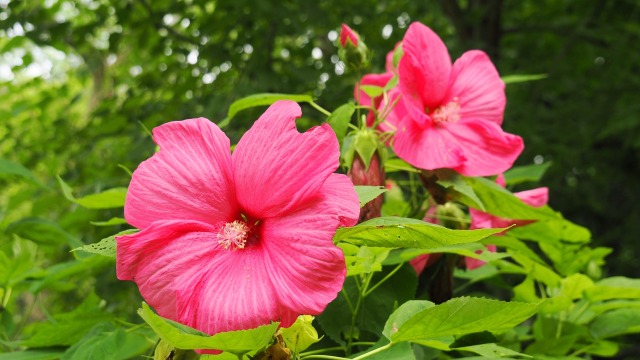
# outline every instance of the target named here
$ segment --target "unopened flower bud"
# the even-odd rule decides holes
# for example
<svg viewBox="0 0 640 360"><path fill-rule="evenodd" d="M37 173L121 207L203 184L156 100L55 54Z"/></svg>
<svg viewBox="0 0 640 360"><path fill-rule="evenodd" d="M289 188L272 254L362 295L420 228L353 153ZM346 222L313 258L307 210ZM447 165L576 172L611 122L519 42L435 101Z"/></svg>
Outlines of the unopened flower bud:
<svg viewBox="0 0 640 360"><path fill-rule="evenodd" d="M340 47L339 52L339 56L349 69L357 70L365 68L369 62L369 51L366 45L355 31L345 24L342 24L339 40Z"/></svg>
<svg viewBox="0 0 640 360"><path fill-rule="evenodd" d="M354 156L353 162L348 174L354 185L377 186L385 186L385 173L377 150L372 157L370 163L367 165L357 152ZM374 218L381 216L381 210L383 202L383 195L379 195L378 197L363 206L360 210L359 223Z"/></svg>
<svg viewBox="0 0 640 360"><path fill-rule="evenodd" d="M460 206L452 202L448 202L443 205L438 206L437 211L437 216L441 225L448 228L460 230L461 229L467 229L469 221L467 216Z"/></svg>

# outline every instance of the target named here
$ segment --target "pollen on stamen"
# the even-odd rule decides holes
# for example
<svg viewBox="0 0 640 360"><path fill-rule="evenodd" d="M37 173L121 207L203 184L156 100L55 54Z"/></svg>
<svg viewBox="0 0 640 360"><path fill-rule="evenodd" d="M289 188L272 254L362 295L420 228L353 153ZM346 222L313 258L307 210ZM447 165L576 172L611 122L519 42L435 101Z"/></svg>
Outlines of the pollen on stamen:
<svg viewBox="0 0 640 360"><path fill-rule="evenodd" d="M433 120L437 123L441 123L456 122L460 119L460 113L459 115L460 107L457 97L453 99L453 100L446 104L437 108L432 115Z"/></svg>
<svg viewBox="0 0 640 360"><path fill-rule="evenodd" d="M226 250L233 249L231 250L242 249L245 247L250 230L250 229L245 222L237 220L226 224L221 228L217 234L218 245L219 244Z"/></svg>

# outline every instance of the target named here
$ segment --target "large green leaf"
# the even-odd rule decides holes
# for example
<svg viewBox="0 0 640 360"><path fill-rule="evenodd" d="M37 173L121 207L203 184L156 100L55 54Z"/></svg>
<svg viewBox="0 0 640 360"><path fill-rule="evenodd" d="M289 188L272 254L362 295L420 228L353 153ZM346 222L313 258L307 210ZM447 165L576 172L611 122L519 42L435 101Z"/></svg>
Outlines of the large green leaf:
<svg viewBox="0 0 640 360"><path fill-rule="evenodd" d="M225 127L235 116L240 111L254 107L270 105L280 100L291 100L297 102L303 102L312 103L313 99L310 95L290 94L266 93L262 93L258 94L253 94L235 101L229 107L227 118L222 121L217 125L220 127Z"/></svg>
<svg viewBox="0 0 640 360"><path fill-rule="evenodd" d="M599 281L593 286L587 289L585 293L587 298L592 302L613 299L640 299L640 279L635 279L619 276L606 278Z"/></svg>
<svg viewBox="0 0 640 360"><path fill-rule="evenodd" d="M636 308L631 308L629 309L619 309L608 312L596 317L590 326L591 334L596 338L601 339L632 333L640 333L640 309Z"/></svg>
<svg viewBox="0 0 640 360"><path fill-rule="evenodd" d="M79 341L71 346L62 356L59 360L124 360L133 358L137 355L141 355L154 344L153 339L148 339L142 334L135 332L126 331L121 328L117 328L109 323L100 323L93 328Z"/></svg>
<svg viewBox="0 0 640 360"><path fill-rule="evenodd" d="M138 310L138 314L147 322L160 337L172 346L179 349L214 349L237 354L244 354L251 351L258 350L269 344L279 325L277 322L257 327L253 329L225 332L209 336L198 331L165 319L155 314L147 304L143 303L142 308Z"/></svg>
<svg viewBox="0 0 640 360"><path fill-rule="evenodd" d="M102 209L119 208L124 207L127 190L127 188L119 187L108 189L99 193L92 194L79 198L77 198L73 195L71 187L63 181L61 177L58 176L58 181L62 189L64 195L67 199L84 207L90 209Z"/></svg>
<svg viewBox="0 0 640 360"><path fill-rule="evenodd" d="M515 302L505 302L496 300L481 298L462 297L450 300L442 304L427 308L414 314L394 331L392 331L390 338L392 342L399 342L408 341L422 343L432 339L448 336L456 336L485 331L498 332L513 328L531 316L536 312L538 305L534 304Z"/></svg>
<svg viewBox="0 0 640 360"><path fill-rule="evenodd" d="M29 350L19 351L8 353L0 353L0 360L55 360L60 359L60 357L64 352L63 350L51 349L44 350Z"/></svg>
<svg viewBox="0 0 640 360"><path fill-rule="evenodd" d="M514 167L510 169L504 173L505 180L508 185L513 185L525 182L538 182L542 177L551 165L551 162L545 162L547 163L531 165Z"/></svg>
<svg viewBox="0 0 640 360"><path fill-rule="evenodd" d="M491 235L499 233L506 229L453 230L415 219L390 217L382 217L370 220L353 227L338 229L334 237L334 243L345 242L357 245L363 245L377 247L392 247L425 248L425 249L441 247L454 244L466 243L478 241Z"/></svg>

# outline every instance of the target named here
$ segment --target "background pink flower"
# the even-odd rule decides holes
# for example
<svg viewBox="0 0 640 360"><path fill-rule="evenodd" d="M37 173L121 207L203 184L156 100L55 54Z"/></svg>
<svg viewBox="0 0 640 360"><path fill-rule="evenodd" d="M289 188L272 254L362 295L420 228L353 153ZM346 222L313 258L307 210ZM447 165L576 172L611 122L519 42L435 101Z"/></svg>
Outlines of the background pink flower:
<svg viewBox="0 0 640 360"><path fill-rule="evenodd" d="M354 31L347 25L343 23L341 27L341 30L339 39L340 43L343 48L346 48L348 43L351 43L354 47L358 47L358 44L359 38L358 34Z"/></svg>
<svg viewBox="0 0 640 360"><path fill-rule="evenodd" d="M523 149L523 143L520 137L503 132L501 126L506 101L503 84L497 71L486 54L482 51L474 50L466 52L452 65L448 51L442 40L430 29L421 23L413 23L409 28L402 42L404 54L398 66L399 80L399 93L395 96L401 96L403 105L394 107L392 122L396 122L397 130L394 142L394 149L398 156L418 168L431 170L441 168L450 168L466 176L484 176L500 173L509 168Z"/></svg>
<svg viewBox="0 0 640 360"><path fill-rule="evenodd" d="M469 209L471 220L470 229L491 228L497 228L508 227L512 225L521 226L529 224L533 222L532 220L525 220L507 219L498 217L482 211L471 208ZM513 195L517 197L526 204L535 207L540 207L548 203L548 188L543 187L514 193ZM484 264L481 260L469 258L464 258L468 269L474 269ZM504 177L501 173L497 178L496 182L503 187L507 186ZM496 248L493 244L486 247L491 251L495 252Z"/></svg>
<svg viewBox="0 0 640 360"><path fill-rule="evenodd" d="M339 149L335 134L327 124L299 134L294 120L302 114L300 108L295 102L281 101L272 105L242 138L231 155L229 138L214 124L203 118L172 122L155 128L153 134L161 150L142 163L133 174L125 206L125 217L129 223L141 229L139 233L117 237L117 275L119 279L136 281L143 297L160 315L210 334L226 331L251 328L274 321L282 321L282 326L290 326L299 314L319 314L341 289L346 271L343 253L332 242L336 227L355 225L359 212L358 198L350 181L345 175L333 174L338 167Z"/></svg>

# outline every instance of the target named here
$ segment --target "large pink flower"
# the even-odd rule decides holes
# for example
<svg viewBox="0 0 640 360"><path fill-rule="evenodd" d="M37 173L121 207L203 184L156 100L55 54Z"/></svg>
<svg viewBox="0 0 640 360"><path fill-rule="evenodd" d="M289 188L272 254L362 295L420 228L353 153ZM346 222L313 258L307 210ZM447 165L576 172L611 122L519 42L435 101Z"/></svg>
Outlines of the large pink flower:
<svg viewBox="0 0 640 360"><path fill-rule="evenodd" d="M214 123L202 118L171 122L154 129L154 138L161 150L141 164L133 175L125 205L125 219L142 230L137 234L117 237L117 277L136 282L144 299L161 315L210 334L250 328L280 320L283 326L290 326L299 314L319 314L341 289L346 271L343 253L331 242L337 227L354 225L359 215L359 202L351 182L345 175L333 174L338 167L339 147L335 134L326 124L303 133L296 131L295 119L301 115L300 107L295 102L281 101L272 105L242 138L231 155L229 139Z"/></svg>
<svg viewBox="0 0 640 360"><path fill-rule="evenodd" d="M448 51L441 39L429 28L419 23L413 23L405 35L402 44L404 54L398 66L399 88L388 96L390 103L400 98L386 122L398 128L394 139L394 149L398 156L418 168L430 170L448 167L466 176L485 176L500 173L508 169L524 148L521 137L503 132L501 126L506 100L503 83L488 56L482 51L474 50L466 52L452 65Z"/></svg>

